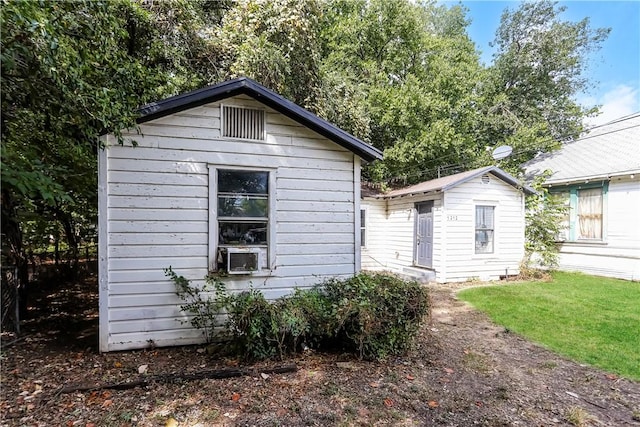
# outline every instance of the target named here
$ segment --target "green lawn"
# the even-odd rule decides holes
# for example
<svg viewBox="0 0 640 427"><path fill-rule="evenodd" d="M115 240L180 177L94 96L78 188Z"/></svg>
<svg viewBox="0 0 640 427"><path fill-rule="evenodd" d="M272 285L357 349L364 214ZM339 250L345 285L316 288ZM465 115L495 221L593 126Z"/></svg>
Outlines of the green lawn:
<svg viewBox="0 0 640 427"><path fill-rule="evenodd" d="M597 366L625 377L640 380L640 283L578 274L556 272L551 282L534 282L467 289L459 293L459 297L486 313L498 324L548 348L580 362Z"/></svg>

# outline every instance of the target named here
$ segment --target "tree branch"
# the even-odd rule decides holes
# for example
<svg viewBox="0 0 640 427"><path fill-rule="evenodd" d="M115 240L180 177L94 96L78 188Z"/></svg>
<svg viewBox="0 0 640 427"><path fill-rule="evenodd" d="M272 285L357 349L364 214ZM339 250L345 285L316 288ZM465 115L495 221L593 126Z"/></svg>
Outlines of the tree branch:
<svg viewBox="0 0 640 427"><path fill-rule="evenodd" d="M131 389L137 387L145 387L150 385L155 382L173 383L179 381L190 381L204 379L221 379L245 376L257 376L262 373L267 374L279 374L293 372L297 371L297 366L293 364L277 367L258 370L235 369L212 370L193 373L179 373L161 374L149 376L132 381L117 383L110 383L98 385L80 385L65 387L58 390L56 394L69 394L67 393L101 390L105 389L122 390Z"/></svg>

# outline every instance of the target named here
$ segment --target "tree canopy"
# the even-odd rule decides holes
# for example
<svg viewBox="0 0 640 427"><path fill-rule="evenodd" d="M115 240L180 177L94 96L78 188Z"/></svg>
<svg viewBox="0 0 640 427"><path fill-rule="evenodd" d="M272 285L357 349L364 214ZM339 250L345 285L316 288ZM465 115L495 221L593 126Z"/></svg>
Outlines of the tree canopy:
<svg viewBox="0 0 640 427"><path fill-rule="evenodd" d="M546 151L579 132L583 118L592 112L576 103L576 95L592 84L585 77L588 54L599 47L609 30L592 28L587 19L576 23L561 20L562 9L549 0L522 3L504 12L494 43L497 48L492 65L481 65L476 47L466 32L469 22L463 6L446 7L433 1L385 0L333 0L327 1L267 0L201 0L76 2L6 1L1 9L2 41L2 209L3 247L10 248L14 261L24 257L25 233L33 235L64 235L70 246L76 245L82 229L96 224L96 152L100 149L99 134L135 126L136 108L147 102L244 74L383 150L386 158L365 168L364 179L395 184L410 184L444 174L491 163L490 149L503 144L514 146L514 155L500 165L511 170L540 151Z"/></svg>

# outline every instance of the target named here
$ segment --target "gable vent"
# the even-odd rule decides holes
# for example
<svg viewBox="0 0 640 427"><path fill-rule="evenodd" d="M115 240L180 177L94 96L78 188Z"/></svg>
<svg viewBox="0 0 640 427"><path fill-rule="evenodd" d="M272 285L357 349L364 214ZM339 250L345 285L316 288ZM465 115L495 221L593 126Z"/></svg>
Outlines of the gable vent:
<svg viewBox="0 0 640 427"><path fill-rule="evenodd" d="M490 176L487 174L483 174L481 178L483 184L488 184L490 181Z"/></svg>
<svg viewBox="0 0 640 427"><path fill-rule="evenodd" d="M264 140L265 118L265 114L264 110L227 106L223 106L223 136L234 138L256 140Z"/></svg>

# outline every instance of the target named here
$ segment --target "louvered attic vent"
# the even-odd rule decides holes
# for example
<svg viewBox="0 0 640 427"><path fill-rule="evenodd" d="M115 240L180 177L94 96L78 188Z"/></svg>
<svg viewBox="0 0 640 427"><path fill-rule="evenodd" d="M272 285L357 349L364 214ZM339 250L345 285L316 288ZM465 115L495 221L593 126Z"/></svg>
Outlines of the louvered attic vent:
<svg viewBox="0 0 640 427"><path fill-rule="evenodd" d="M237 107L227 106L223 106L223 136L234 138L256 140L264 140L265 117L264 110Z"/></svg>
<svg viewBox="0 0 640 427"><path fill-rule="evenodd" d="M488 184L490 182L490 178L489 174L483 174L481 178L483 184Z"/></svg>

